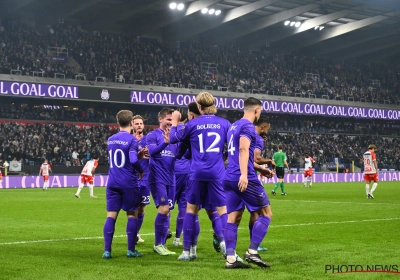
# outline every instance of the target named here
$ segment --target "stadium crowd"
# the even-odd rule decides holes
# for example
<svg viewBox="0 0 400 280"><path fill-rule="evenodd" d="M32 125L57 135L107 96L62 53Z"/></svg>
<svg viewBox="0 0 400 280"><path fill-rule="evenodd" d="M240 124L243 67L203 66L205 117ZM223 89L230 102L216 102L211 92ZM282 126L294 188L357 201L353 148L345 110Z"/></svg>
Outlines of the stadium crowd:
<svg viewBox="0 0 400 280"><path fill-rule="evenodd" d="M272 124L271 131L281 132L304 133L349 133L354 134L400 136L400 125L393 122L389 122L381 120L360 120L344 118L320 118L312 116L281 114L266 114ZM91 123L116 124L116 115L118 111L125 108L122 106L109 107L76 105L72 106L60 106L17 103L7 104L7 102L0 104L0 119L40 120L51 121L84 122ZM158 125L157 114L161 107L133 106L134 113L142 116L146 125ZM241 118L241 112L235 111L226 111L218 110L218 115L231 121Z"/></svg>
<svg viewBox="0 0 400 280"><path fill-rule="evenodd" d="M46 157L52 165L81 166L94 154L99 155L101 164L106 165L108 160L106 151L107 147L106 140L116 131L108 126L104 125L79 128L73 124L67 125L62 123L30 124L23 125L12 122L0 123L0 159L10 161L14 159L22 161L26 164L40 164ZM316 158L318 164L333 162L333 158L343 158L349 161L354 160L360 167L362 155L370 143L376 143L378 147L377 154L379 166L383 168L400 168L400 162L399 139L386 137L366 135L342 135L292 132L282 133L272 131L268 135L263 156L270 158L277 149L278 144L284 144L285 150L288 156L289 165L293 167L301 167L303 163L303 156L306 151ZM145 134L150 131L146 129Z"/></svg>
<svg viewBox="0 0 400 280"><path fill-rule="evenodd" d="M224 88L230 91L249 92L256 90L262 93L293 96L298 95L308 97L313 94L320 98L326 96L332 99L339 99L396 104L400 101L399 94L400 84L397 70L381 64L364 64L356 62L339 61L294 55L269 55L267 51L249 52L241 50L234 46L223 47L202 45L194 43L180 43L174 46L154 40L132 37L120 34L108 34L95 31L87 31L78 26L71 26L60 24L46 28L42 33L21 24L0 28L0 73L8 73L12 70L21 70L22 75L32 75L32 71L44 71L44 76L53 77L55 73L63 73L68 78L74 78L77 73L85 73L88 80L93 80L97 77L103 77L112 82L125 80L128 84L140 79L146 85L156 82L169 86L174 83L186 88L191 84L202 90L207 86L216 90ZM55 63L47 53L47 46L68 50L69 56L75 59L79 66L72 63ZM202 62L214 63L215 67L205 67Z"/></svg>

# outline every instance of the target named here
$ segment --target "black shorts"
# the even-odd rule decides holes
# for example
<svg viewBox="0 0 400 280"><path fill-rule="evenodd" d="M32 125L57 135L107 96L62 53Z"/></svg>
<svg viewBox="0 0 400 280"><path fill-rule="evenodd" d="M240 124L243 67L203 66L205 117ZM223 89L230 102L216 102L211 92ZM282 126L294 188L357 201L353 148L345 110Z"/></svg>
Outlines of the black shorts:
<svg viewBox="0 0 400 280"><path fill-rule="evenodd" d="M276 167L276 174L277 178L282 179L284 179L285 171L284 167Z"/></svg>

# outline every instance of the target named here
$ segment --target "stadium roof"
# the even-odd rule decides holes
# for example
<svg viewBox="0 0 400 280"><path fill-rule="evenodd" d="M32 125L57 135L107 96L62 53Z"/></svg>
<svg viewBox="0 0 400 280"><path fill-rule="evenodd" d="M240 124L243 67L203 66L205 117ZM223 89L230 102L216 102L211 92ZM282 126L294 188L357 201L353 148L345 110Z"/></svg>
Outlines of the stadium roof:
<svg viewBox="0 0 400 280"><path fill-rule="evenodd" d="M123 32L138 36L155 36L169 42L192 40L199 40L205 43L221 45L232 44L255 50L261 47L268 47L272 52L285 53L296 52L309 55L342 58L383 59L400 53L400 1L396 0L272 0L203 0L199 1L177 0L55 0L18 0L12 1L0 0L0 18L7 18L20 14L33 13L37 21L43 24L54 23L61 19L75 21L90 29L117 32ZM184 3L186 7L181 11L169 9L169 2ZM222 10L219 16L201 13L202 8ZM302 23L299 27L283 24L287 21Z"/></svg>

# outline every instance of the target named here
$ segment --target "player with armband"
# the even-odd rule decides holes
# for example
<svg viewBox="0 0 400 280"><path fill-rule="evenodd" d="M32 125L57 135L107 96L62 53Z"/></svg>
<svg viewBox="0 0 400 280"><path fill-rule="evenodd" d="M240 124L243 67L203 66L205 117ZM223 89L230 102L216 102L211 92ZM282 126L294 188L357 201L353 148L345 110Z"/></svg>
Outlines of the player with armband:
<svg viewBox="0 0 400 280"><path fill-rule="evenodd" d="M257 212L258 217L254 224L249 248L245 254L244 259L261 267L270 267L268 263L264 262L258 253L258 248L266 235L272 217L272 213L268 197L263 186L258 179L254 164L254 151L256 146L257 138L255 127L253 123L259 121L262 109L262 103L257 99L250 97L244 101L244 117L232 124L227 135L228 141L228 163L223 182L226 194L228 215L228 222L225 231L225 236L227 256L225 267L227 269L251 268L251 266L237 260L235 253L238 235L238 229L244 210L245 206L250 213Z"/></svg>
<svg viewBox="0 0 400 280"><path fill-rule="evenodd" d="M40 168L39 175L39 176L43 176L44 182L43 186L43 190L47 190L48 186L49 187L48 183L49 177L49 173L52 173L52 170L50 164L49 164L47 159L45 159Z"/></svg>
<svg viewBox="0 0 400 280"><path fill-rule="evenodd" d="M192 156L189 177L186 194L187 202L187 207L183 227L183 252L178 258L178 260L185 261L190 260L190 248L194 235L194 231L196 220L200 206L215 207L218 214L215 215L213 224L218 225L214 230L219 240L222 253L225 254L224 230L227 218L226 209L226 201L222 183L222 176L225 171L223 154L226 137L230 124L227 120L214 115L217 111L214 102L214 96L207 92L202 92L196 96L197 105L201 116L190 121L180 130L176 129L180 118L180 114L177 110L173 114L173 124L171 130L170 139L171 143L181 142L190 147Z"/></svg>
<svg viewBox="0 0 400 280"><path fill-rule="evenodd" d="M76 198L80 198L80 193L83 188L85 184L88 185L90 193L90 198L97 198L94 194L94 174L98 164L99 157L97 155L93 155L91 160L87 161L81 173L81 182L75 195Z"/></svg>
<svg viewBox="0 0 400 280"><path fill-rule="evenodd" d="M376 145L373 144L369 145L368 150L363 154L364 170L364 179L366 183L366 190L367 198L370 199L374 199L373 193L377 187L378 183L378 168L376 158L375 149L376 151ZM372 180L374 183L370 191L370 184Z"/></svg>
<svg viewBox="0 0 400 280"><path fill-rule="evenodd" d="M138 151L138 141L130 134L133 127L133 113L128 110L123 110L118 112L116 119L120 128L120 132L110 137L107 142L108 146L109 176L106 188L106 198L107 218L103 228L104 240L104 250L103 259L111 259L111 250L115 227L116 220L121 209L125 211L127 215L127 222L126 229L128 248L127 257L130 258L144 256L135 249L137 233L137 219L141 198L138 182L143 175L143 170L138 159L143 158L145 153L144 149Z"/></svg>
<svg viewBox="0 0 400 280"><path fill-rule="evenodd" d="M305 165L304 176L303 187L307 187L307 178L310 178L310 182L309 187L312 187L312 177L313 165L315 162L315 160L307 153L305 153L304 158Z"/></svg>

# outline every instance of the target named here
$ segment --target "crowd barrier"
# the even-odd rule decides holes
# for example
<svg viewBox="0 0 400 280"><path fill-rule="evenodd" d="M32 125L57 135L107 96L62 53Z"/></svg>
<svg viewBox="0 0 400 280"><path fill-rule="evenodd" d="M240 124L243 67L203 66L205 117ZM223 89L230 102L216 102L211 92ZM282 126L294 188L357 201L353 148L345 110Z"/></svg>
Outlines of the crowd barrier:
<svg viewBox="0 0 400 280"><path fill-rule="evenodd" d="M0 189L23 188L41 188L43 185L43 178L38 176L5 176L0 184ZM315 173L313 176L313 182L317 183L350 182L363 182L363 173ZM49 187L54 188L77 187L80 182L80 176L75 176L61 175L59 176L50 176L49 181ZM379 175L379 181L400 181L400 172L381 172ZM285 182L290 183L302 183L304 178L302 174L285 174ZM101 187L106 186L108 179L108 175L96 175L94 179L94 185ZM263 177L262 180L264 183L271 184L276 182L276 177L269 179Z"/></svg>

